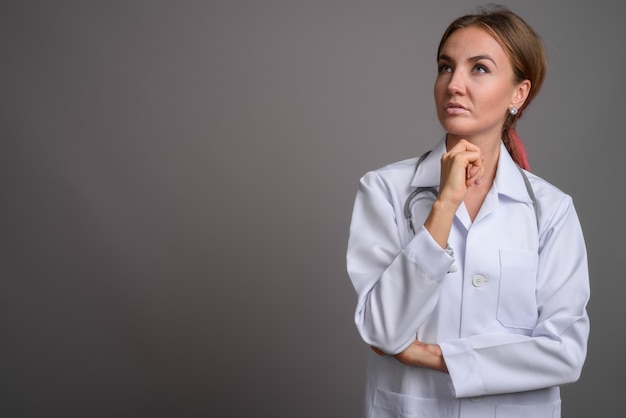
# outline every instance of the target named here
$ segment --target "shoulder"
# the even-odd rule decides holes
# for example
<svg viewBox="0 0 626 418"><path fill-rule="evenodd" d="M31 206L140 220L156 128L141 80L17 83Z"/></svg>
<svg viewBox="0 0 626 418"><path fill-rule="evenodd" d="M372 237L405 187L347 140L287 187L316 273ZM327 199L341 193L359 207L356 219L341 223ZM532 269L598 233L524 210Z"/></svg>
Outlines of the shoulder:
<svg viewBox="0 0 626 418"><path fill-rule="evenodd" d="M416 164L418 158L414 157L412 158L406 159L388 164L374 170L371 170L370 173L376 173L379 175L391 175L400 173L408 171L412 173L415 169Z"/></svg>
<svg viewBox="0 0 626 418"><path fill-rule="evenodd" d="M417 158L410 158L407 159L391 163L376 169L366 172L361 178L361 182L378 182L396 184L394 183L410 182L415 172L417 162Z"/></svg>
<svg viewBox="0 0 626 418"><path fill-rule="evenodd" d="M525 173L532 187L537 199L540 203L548 206L569 197L566 193L559 188L543 178L530 172L524 170Z"/></svg>
<svg viewBox="0 0 626 418"><path fill-rule="evenodd" d="M415 174L415 169L418 158L412 158L392 163L370 171L366 173L360 178L359 185L359 195L375 196L381 197L388 201L399 201L409 193L411 188L411 182Z"/></svg>
<svg viewBox="0 0 626 418"><path fill-rule="evenodd" d="M571 196L566 193L559 188L543 178L529 172L525 171L531 186L534 192L540 215L540 222L542 225L542 229L549 228L559 221L559 219L563 218L575 213L574 205Z"/></svg>

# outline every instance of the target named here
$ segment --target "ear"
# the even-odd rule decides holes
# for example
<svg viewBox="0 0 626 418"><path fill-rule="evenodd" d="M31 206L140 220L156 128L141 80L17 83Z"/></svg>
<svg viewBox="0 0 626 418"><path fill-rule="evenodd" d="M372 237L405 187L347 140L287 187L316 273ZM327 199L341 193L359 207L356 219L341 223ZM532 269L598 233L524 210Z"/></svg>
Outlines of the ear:
<svg viewBox="0 0 626 418"><path fill-rule="evenodd" d="M522 107L524 103L528 96L531 89L531 84L530 80L525 80L515 86L515 88L511 103L511 105L517 107L518 109Z"/></svg>

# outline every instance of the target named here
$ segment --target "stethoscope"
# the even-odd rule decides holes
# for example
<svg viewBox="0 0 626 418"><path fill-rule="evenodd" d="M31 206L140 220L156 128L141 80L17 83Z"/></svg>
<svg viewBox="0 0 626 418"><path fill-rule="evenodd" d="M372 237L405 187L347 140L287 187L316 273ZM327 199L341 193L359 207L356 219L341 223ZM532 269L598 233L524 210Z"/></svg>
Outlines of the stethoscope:
<svg viewBox="0 0 626 418"><path fill-rule="evenodd" d="M404 218L408 221L409 229L415 234L414 226L412 220L412 214L410 209L412 201L421 193L425 192L430 193L436 198L438 197L438 190L433 187L418 187L407 198L404 205ZM535 195L527 176L523 169L516 164L516 166L521 174L525 184L528 194L532 201L536 218L537 228L539 232L539 211ZM429 155L431 151L427 151L417 161L415 169L416 173L418 168L425 158Z"/></svg>

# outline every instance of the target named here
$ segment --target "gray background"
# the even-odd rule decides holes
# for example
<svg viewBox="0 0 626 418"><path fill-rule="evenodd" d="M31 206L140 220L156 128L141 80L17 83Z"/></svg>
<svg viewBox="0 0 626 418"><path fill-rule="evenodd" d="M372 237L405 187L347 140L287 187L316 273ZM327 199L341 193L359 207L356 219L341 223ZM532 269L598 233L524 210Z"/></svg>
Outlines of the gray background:
<svg viewBox="0 0 626 418"><path fill-rule="evenodd" d="M429 150L441 136L432 99L437 41L448 22L480 3L464 1L4 1L0 5L0 410L3 417L355 417L359 414L367 348L359 339L352 321L356 297L345 272L345 245L357 180L365 171ZM620 417L625 390L624 215L620 213L625 145L621 130L624 107L624 12L613 1L506 1L544 37L550 59L546 87L518 126L528 148L533 171L572 194L586 235L592 282L592 330L588 359L580 382L563 388L564 417Z"/></svg>

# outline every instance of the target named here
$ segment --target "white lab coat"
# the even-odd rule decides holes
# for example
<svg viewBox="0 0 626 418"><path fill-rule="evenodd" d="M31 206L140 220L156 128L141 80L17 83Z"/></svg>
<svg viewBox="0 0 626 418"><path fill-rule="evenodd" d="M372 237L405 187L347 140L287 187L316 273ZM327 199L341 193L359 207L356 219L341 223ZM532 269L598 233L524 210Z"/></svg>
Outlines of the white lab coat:
<svg viewBox="0 0 626 418"><path fill-rule="evenodd" d="M445 137L415 171L417 158L399 162L368 173L361 179L354 207L347 250L347 270L358 296L355 321L364 342L395 355L416 340L440 345L449 373L403 365L392 356L381 356L371 353L367 367L363 417L370 418L411 417L520 417L527 418L560 417L560 397L558 385L578 380L586 356L589 322L586 307L589 297L589 285L586 251L580 224L570 197L537 176L527 173L539 206L539 226L522 175L502 144L495 181L475 219L471 221L463 203L456 213L446 251L437 245L423 225L434 199L430 193L421 193L412 206L416 234L411 233L403 214L404 201L416 187L439 187L440 160L445 148Z"/></svg>

